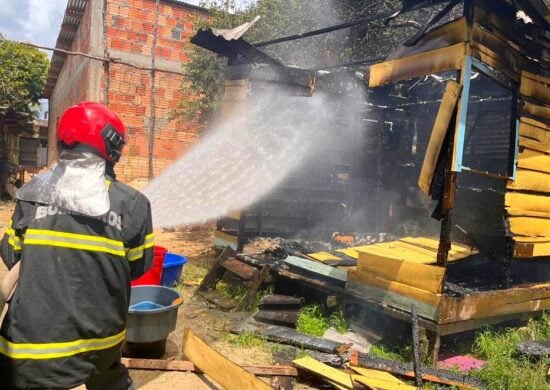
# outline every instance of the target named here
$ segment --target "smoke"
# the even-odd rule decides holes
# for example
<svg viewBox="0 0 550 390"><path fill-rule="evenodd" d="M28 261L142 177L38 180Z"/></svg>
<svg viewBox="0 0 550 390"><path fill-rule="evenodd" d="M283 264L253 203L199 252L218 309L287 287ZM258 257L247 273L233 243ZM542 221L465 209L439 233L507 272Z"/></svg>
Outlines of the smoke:
<svg viewBox="0 0 550 390"><path fill-rule="evenodd" d="M153 181L144 191L152 204L154 227L196 224L219 218L233 211L243 209L265 196L293 172L316 158L323 158L323 154L331 150L344 150L349 146L355 145L360 134L359 115L364 101L356 96L319 93L310 98L290 96L286 88L275 86L263 89L260 94L249 100L240 115L211 129L196 147L171 166L165 173Z"/></svg>

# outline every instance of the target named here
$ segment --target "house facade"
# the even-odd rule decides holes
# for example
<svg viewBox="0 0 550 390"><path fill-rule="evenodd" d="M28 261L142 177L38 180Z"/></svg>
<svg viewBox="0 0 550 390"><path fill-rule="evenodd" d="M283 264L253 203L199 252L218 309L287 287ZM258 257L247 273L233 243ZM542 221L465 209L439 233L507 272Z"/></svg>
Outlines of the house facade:
<svg viewBox="0 0 550 390"><path fill-rule="evenodd" d="M184 97L179 91L182 80L182 64L186 62L190 36L193 30L193 22L198 18L209 16L205 9L176 0L159 0L157 10L156 0L69 0L55 47L62 50L53 54L44 95L50 102L48 155L50 163L56 159L56 130L59 119L66 108L81 101L90 100L105 103L122 118L129 131L129 142L116 169L119 179L125 181L148 177L151 167L155 176L159 174L176 159L197 142L199 131L198 123L183 123L169 119L170 113ZM150 134L154 106L154 138ZM151 71L154 51L155 74ZM62 51L81 53L86 55L68 54ZM103 61L107 57L113 61ZM150 102L154 95L154 105Z"/></svg>

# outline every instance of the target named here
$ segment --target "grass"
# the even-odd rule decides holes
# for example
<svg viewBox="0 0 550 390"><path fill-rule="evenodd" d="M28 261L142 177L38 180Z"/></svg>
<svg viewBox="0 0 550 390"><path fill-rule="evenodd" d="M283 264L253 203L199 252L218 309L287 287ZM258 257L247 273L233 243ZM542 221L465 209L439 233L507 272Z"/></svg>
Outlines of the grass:
<svg viewBox="0 0 550 390"><path fill-rule="evenodd" d="M325 332L328 328L333 327L340 333L345 333L350 328L342 310L333 313L327 318L322 311L321 307L318 305L310 305L304 307L299 314L296 326L297 331L301 333L313 336L323 336Z"/></svg>
<svg viewBox="0 0 550 390"><path fill-rule="evenodd" d="M542 340L550 338L550 313L545 313L540 320L530 320L527 326L519 329L513 328L504 329L497 331L487 330L478 334L474 342L473 351L476 356L487 361L486 365L475 375L486 381L489 389L529 390L548 389L550 386L546 379L546 373L550 364L550 358L545 358L538 361L531 361L525 357L517 355L515 348L517 343L530 340Z"/></svg>
<svg viewBox="0 0 550 390"><path fill-rule="evenodd" d="M265 344L265 340L261 338L256 336L250 332L245 332L238 335L230 335L228 342L232 345L236 347L243 348L248 348L252 347L261 346Z"/></svg>
<svg viewBox="0 0 550 390"><path fill-rule="evenodd" d="M398 349L400 348L393 347L383 344L372 344L369 352L374 355L381 358L393 360L402 362L409 361L408 356L408 348Z"/></svg>
<svg viewBox="0 0 550 390"><path fill-rule="evenodd" d="M231 280L222 280L216 285L216 290L223 296L234 299L238 300L244 296L248 288L241 283L235 282Z"/></svg>

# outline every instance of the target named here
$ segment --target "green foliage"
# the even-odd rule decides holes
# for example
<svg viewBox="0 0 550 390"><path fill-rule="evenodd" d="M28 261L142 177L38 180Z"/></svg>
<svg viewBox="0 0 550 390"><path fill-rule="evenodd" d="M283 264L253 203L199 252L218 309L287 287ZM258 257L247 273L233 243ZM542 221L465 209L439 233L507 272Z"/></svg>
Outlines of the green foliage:
<svg viewBox="0 0 550 390"><path fill-rule="evenodd" d="M408 361L408 353L407 349L400 349L396 348L383 344L372 344L369 353L375 356L396 361L404 362Z"/></svg>
<svg viewBox="0 0 550 390"><path fill-rule="evenodd" d="M324 316L319 305L311 305L303 308L300 313L296 324L296 328L298 332L309 335L316 336L322 336L329 327L330 326L327 320Z"/></svg>
<svg viewBox="0 0 550 390"><path fill-rule="evenodd" d="M245 332L238 335L231 335L229 342L232 345L241 348L248 348L263 345L265 341L261 338L256 336L252 333L248 332Z"/></svg>
<svg viewBox="0 0 550 390"><path fill-rule="evenodd" d="M49 64L46 54L35 48L5 39L0 33L0 107L14 110L20 112L31 113L30 105L37 103L41 96L46 80L47 72Z"/></svg>
<svg viewBox="0 0 550 390"><path fill-rule="evenodd" d="M330 315L329 320L329 325L334 328L335 328L337 332L343 334L347 332L349 328L349 324L346 318L345 317L343 310L339 310L339 311L334 312Z"/></svg>
<svg viewBox="0 0 550 390"><path fill-rule="evenodd" d="M534 362L516 353L516 344L523 341L532 340L542 340L550 338L550 313L546 313L540 320L531 320L526 328L514 329L507 329L496 331L487 330L477 335L473 350L478 357L488 362L476 375L488 382L489 389L508 389L512 390L529 389L546 389L550 387L546 379L546 372L550 363L550 358L542 359L538 362Z"/></svg>

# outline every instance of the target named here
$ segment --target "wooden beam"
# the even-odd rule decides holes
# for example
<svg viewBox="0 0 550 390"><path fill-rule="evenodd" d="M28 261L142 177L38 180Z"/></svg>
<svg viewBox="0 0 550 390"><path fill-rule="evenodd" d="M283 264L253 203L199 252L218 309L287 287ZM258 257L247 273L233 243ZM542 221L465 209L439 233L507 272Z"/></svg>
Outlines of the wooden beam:
<svg viewBox="0 0 550 390"><path fill-rule="evenodd" d="M550 219L533 217L509 217L508 219L510 226L510 231L515 235L539 237L543 236L545 237L550 236Z"/></svg>
<svg viewBox="0 0 550 390"><path fill-rule="evenodd" d="M526 121L527 118L523 118L520 122L519 131L520 136L539 141L540 143L550 144L550 131L544 127L534 124L534 122L539 123L541 122L532 121Z"/></svg>
<svg viewBox="0 0 550 390"><path fill-rule="evenodd" d="M370 69L369 87L377 87L389 83L445 71L459 69L461 68L464 56L466 53L466 43L460 43L455 45L410 56L373 65Z"/></svg>
<svg viewBox="0 0 550 390"><path fill-rule="evenodd" d="M269 390L271 387L242 368L221 355L202 340L194 333L189 328L185 328L183 339L183 354L196 366L225 389L230 390Z"/></svg>
<svg viewBox="0 0 550 390"><path fill-rule="evenodd" d="M497 53L494 52L486 47L479 44L471 48L472 56L478 59L484 63L488 65L503 72L509 77L515 81L519 81L520 77L519 70L516 64L512 63L512 64L504 62L502 58L499 57Z"/></svg>
<svg viewBox="0 0 550 390"><path fill-rule="evenodd" d="M147 359L126 358L122 358L121 361L128 369L147 370L172 371L187 372L195 372L199 373L201 372L191 361L173 360ZM253 375L264 376L283 376L296 377L297 375L296 367L280 365L256 365L254 366L240 366Z"/></svg>
<svg viewBox="0 0 550 390"><path fill-rule="evenodd" d="M418 185L425 194L430 195L433 177L443 144L459 99L462 86L451 79L447 84L435 121L425 155L418 182Z"/></svg>
<svg viewBox="0 0 550 390"><path fill-rule="evenodd" d="M444 324L475 319L502 316L502 315L526 313L540 311L550 308L550 283L529 285L505 290L497 290L472 294L464 297L456 298L445 296L441 299L440 310L439 324Z"/></svg>
<svg viewBox="0 0 550 390"><path fill-rule="evenodd" d="M406 261L396 259L392 259L370 253L360 253L358 264L358 269L361 273L365 273L409 286L436 294L441 293L443 281L445 273L445 268L432 265L418 264Z"/></svg>
<svg viewBox="0 0 550 390"><path fill-rule="evenodd" d="M389 390L415 390L418 388L405 383L401 381L397 382L391 381L386 380L375 377L359 375L352 375L352 380L366 386L370 389Z"/></svg>
<svg viewBox="0 0 550 390"><path fill-rule="evenodd" d="M535 211L547 213L550 213L550 196L523 193L513 192L507 192L505 195L505 206L510 208L529 211Z"/></svg>

